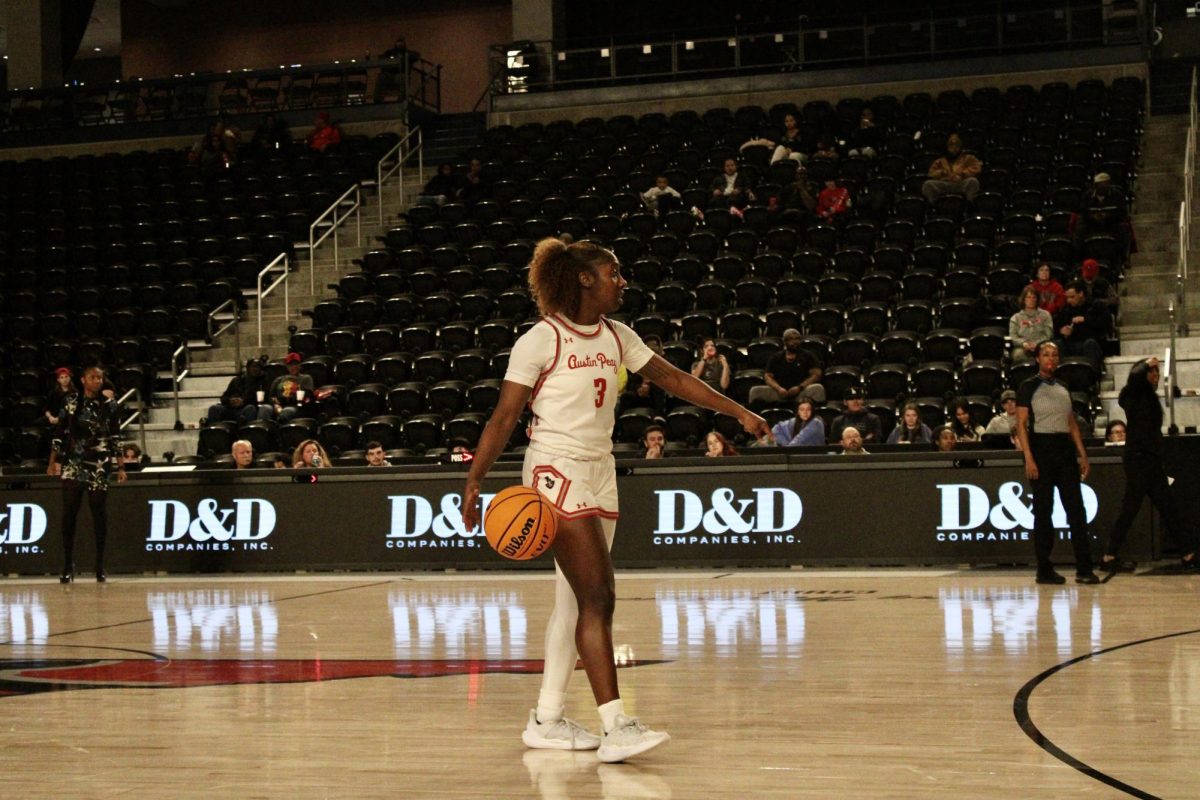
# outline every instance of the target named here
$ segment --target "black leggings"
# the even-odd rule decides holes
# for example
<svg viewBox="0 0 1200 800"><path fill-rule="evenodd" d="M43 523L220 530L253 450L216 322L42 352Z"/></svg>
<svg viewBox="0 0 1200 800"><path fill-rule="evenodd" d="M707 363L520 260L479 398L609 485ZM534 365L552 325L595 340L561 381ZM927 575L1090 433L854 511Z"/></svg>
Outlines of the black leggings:
<svg viewBox="0 0 1200 800"><path fill-rule="evenodd" d="M63 506L62 529L64 548L64 574L74 572L74 546L77 520L84 494L88 494L88 503L92 517L95 536L97 572L102 571L105 545L107 536L106 490L89 490L85 484L74 481L63 481Z"/></svg>
<svg viewBox="0 0 1200 800"><path fill-rule="evenodd" d="M1196 529L1187 527L1172 494L1162 460L1152 453L1131 452L1126 454L1124 461L1126 487L1119 516L1114 525L1106 551L1107 555L1116 557L1127 534L1143 503L1147 495L1164 520L1167 530L1180 548L1181 556L1196 552L1198 548Z"/></svg>
<svg viewBox="0 0 1200 800"><path fill-rule="evenodd" d="M1052 521L1056 488L1063 506L1071 533L1071 543L1075 556L1077 573L1091 572L1090 540L1081 491L1079 468L1073 443L1067 434L1030 434L1030 450L1040 475L1033 483L1034 546L1039 572L1052 570L1051 553L1057 536Z"/></svg>

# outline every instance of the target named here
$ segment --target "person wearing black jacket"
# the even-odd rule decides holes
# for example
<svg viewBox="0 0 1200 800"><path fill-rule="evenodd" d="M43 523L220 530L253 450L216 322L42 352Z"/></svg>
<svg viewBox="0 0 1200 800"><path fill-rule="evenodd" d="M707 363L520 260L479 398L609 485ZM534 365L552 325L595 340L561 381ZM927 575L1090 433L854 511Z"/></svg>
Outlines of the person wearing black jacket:
<svg viewBox="0 0 1200 800"><path fill-rule="evenodd" d="M231 421L248 422L258 419L272 419L273 409L265 396L270 384L263 372L261 362L257 359L250 359L246 363L244 372L231 380L221 398L220 402L208 408L207 422ZM259 397L258 392L263 392L263 398Z"/></svg>
<svg viewBox="0 0 1200 800"><path fill-rule="evenodd" d="M1104 358L1101 342L1107 337L1111 322L1111 317L1106 307L1088 299L1086 286L1080 281L1071 281L1065 291L1066 303L1054 316L1054 327L1064 355L1071 356L1083 356L1089 358L1098 370L1103 371Z"/></svg>
<svg viewBox="0 0 1200 800"><path fill-rule="evenodd" d="M1135 363L1119 396L1118 403L1126 413L1126 439L1123 451L1123 460L1126 476L1126 488L1120 513L1115 523L1100 566L1103 571L1112 572L1131 568L1117 557L1126 535L1144 500L1147 495L1165 521L1167 529L1181 548L1183 568L1191 570L1200 567L1200 560L1196 555L1200 545L1195 527L1187 526L1171 493L1163 459L1163 411L1157 393L1161 366L1156 358L1151 357Z"/></svg>

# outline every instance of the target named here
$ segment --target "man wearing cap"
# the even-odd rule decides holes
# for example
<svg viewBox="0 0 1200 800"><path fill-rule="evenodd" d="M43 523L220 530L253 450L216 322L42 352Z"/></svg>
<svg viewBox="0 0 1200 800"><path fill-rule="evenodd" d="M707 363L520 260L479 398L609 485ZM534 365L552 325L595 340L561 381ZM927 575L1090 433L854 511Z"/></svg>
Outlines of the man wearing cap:
<svg viewBox="0 0 1200 800"><path fill-rule="evenodd" d="M301 373L302 356L295 352L289 352L284 360L288 372L275 380L270 387L269 395L278 422L283 423L295 417L301 405L311 400L314 387L312 377Z"/></svg>
<svg viewBox="0 0 1200 800"><path fill-rule="evenodd" d="M984 436L994 435L1001 436L1011 436L1015 435L1017 420L1017 393L1012 390L1004 390L1000 396L1000 404L1003 411L992 418L985 429Z"/></svg>
<svg viewBox="0 0 1200 800"><path fill-rule="evenodd" d="M316 117L313 130L306 138L306 142L309 148L317 152L324 152L328 147L340 143L341 139L340 129L330 122L330 116L328 112L322 111Z"/></svg>
<svg viewBox="0 0 1200 800"><path fill-rule="evenodd" d="M1085 285L1088 297L1092 302L1103 306L1111 312L1115 312L1118 302L1116 293L1109 281L1100 275L1100 265L1097 260L1089 258L1083 261L1080 268L1078 279Z"/></svg>
<svg viewBox="0 0 1200 800"><path fill-rule="evenodd" d="M752 388L749 394L749 404L785 404L792 407L802 396L808 397L818 405L824 404L826 397L824 387L819 383L823 372L815 357L801 346L802 338L797 329L786 329L782 336L783 347L779 352L771 356L764 371L765 385Z"/></svg>
<svg viewBox="0 0 1200 800"><path fill-rule="evenodd" d="M221 398L219 403L212 405L207 412L207 423L226 421L248 422L257 419L267 420L272 418L274 412L271 405L265 402L265 394L268 388L268 382L262 370L262 363L257 359L251 359L246 362L244 372L231 380Z"/></svg>
<svg viewBox="0 0 1200 800"><path fill-rule="evenodd" d="M846 391L843 397L845 411L833 420L830 429L830 441L836 443L843 441L843 433L848 428L854 428L864 442L871 443L880 441L882 437L882 428L880 419L872 413L865 410L862 390L851 388Z"/></svg>
<svg viewBox="0 0 1200 800"><path fill-rule="evenodd" d="M1123 191L1112 183L1110 174L1102 172L1095 175L1092 186L1083 196L1073 235L1073 242L1077 256L1083 255L1086 238L1090 235L1100 233L1110 234L1116 238L1119 253L1122 262L1128 250L1129 241L1127 221L1128 211L1127 200Z"/></svg>

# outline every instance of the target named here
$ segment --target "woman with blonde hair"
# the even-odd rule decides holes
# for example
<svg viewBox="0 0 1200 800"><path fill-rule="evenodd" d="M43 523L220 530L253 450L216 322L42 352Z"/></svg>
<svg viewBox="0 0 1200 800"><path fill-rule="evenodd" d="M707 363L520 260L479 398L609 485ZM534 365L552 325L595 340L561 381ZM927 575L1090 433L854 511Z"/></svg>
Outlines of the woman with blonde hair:
<svg viewBox="0 0 1200 800"><path fill-rule="evenodd" d="M664 743L670 738L626 714L619 690L613 648L612 623L616 597L611 548L618 515L617 483L611 441L621 365L689 403L734 416L753 438L770 434L765 420L654 353L630 327L605 317L620 309L626 284L614 253L586 240L569 244L550 238L539 241L530 264L529 285L543 317L513 346L500 397L481 438L464 488L463 521L468 531L479 525L481 484L526 408L532 409L531 437L524 459L523 484L537 489L557 513L557 533L553 548L556 567L555 604L546 633L543 680L536 708L531 710L522 738L527 747L564 750L597 749L601 762L620 762ZM583 663L602 722L601 737L565 717L566 690L578 658Z"/></svg>
<svg viewBox="0 0 1200 800"><path fill-rule="evenodd" d="M305 439L295 448L292 459L293 467L297 469L322 468L330 466L329 456L317 440L313 439Z"/></svg>

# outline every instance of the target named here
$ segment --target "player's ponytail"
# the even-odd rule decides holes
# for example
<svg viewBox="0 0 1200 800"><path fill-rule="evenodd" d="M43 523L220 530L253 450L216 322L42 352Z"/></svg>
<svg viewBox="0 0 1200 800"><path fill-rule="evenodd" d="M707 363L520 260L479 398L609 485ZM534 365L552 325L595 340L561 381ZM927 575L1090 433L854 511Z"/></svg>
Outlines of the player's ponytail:
<svg viewBox="0 0 1200 800"><path fill-rule="evenodd" d="M586 241L575 242L569 245L553 236L537 242L529 267L529 287L540 313L545 317L559 312L570 318L577 316L581 301L581 286L577 275L582 271L594 271L602 264L615 261L615 256L608 250L592 242Z"/></svg>

